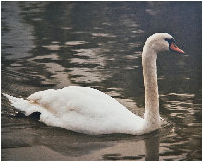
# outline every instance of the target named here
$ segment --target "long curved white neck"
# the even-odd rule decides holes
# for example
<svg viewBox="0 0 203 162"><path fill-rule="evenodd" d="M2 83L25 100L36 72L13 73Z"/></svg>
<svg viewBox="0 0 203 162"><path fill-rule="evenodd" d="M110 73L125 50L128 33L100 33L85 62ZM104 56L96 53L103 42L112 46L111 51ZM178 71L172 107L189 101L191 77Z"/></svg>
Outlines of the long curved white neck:
<svg viewBox="0 0 203 162"><path fill-rule="evenodd" d="M147 45L145 45L143 49L142 57L143 73L144 78L145 94L145 113L144 117L145 123L147 127L152 127L152 129L155 129L160 127L159 105L159 103L158 86L157 81L157 71L156 64L157 54L155 50Z"/></svg>

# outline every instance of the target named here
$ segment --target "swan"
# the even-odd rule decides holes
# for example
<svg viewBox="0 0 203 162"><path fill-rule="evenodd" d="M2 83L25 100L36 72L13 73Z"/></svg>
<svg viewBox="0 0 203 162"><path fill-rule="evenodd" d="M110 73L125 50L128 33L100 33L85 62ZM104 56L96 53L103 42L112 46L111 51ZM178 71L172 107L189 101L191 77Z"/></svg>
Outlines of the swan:
<svg viewBox="0 0 203 162"><path fill-rule="evenodd" d="M184 51L180 49L176 46L174 38L169 33L155 33L147 39L143 48L142 59L145 93L145 111L144 118L139 117L130 111L116 100L99 90L88 87L71 86L56 90L50 89L33 93L26 99L13 97L7 94L3 93L9 100L12 106L19 110L24 111L27 116L35 112L40 112L40 121L45 123L50 126L60 127L77 132L92 135L119 133L137 135L147 134L162 127L161 126L159 111L159 99L157 81L156 65L157 53L164 51L173 51L184 54Z"/></svg>

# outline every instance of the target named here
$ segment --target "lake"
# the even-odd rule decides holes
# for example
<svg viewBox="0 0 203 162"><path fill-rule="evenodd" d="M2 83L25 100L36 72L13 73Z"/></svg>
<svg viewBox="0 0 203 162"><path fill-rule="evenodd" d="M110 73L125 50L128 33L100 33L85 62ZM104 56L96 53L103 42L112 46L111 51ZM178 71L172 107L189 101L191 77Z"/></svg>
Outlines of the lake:
<svg viewBox="0 0 203 162"><path fill-rule="evenodd" d="M48 126L30 117L25 117L23 113L10 106L8 101L3 95L1 102L1 148L1 160L102 160L202 160L202 2L146 2L133 1L129 2L1 2L1 88L2 92L18 97L25 98L37 91L61 88L72 85L92 87L104 92L116 99L131 111L143 117L144 111L144 88L141 59L142 50L146 39L152 34L162 32L170 33L175 39L179 47L185 51L185 55L167 52L159 54L157 64L158 82L160 99L160 114L165 123L160 130L141 136L136 136L120 134L93 136L76 133L68 130Z"/></svg>

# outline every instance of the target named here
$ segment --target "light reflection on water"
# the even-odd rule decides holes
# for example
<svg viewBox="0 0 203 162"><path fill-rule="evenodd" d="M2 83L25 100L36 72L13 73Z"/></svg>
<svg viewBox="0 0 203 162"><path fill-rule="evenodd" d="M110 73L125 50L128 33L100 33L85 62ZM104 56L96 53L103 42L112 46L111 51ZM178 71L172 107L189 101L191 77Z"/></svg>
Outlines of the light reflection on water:
<svg viewBox="0 0 203 162"><path fill-rule="evenodd" d="M202 124L201 105L201 8L200 2L72 2L2 2L2 91L17 97L26 97L36 91L52 88L60 88L71 85L90 86L105 92L116 99L136 114L143 116L144 110L144 92L141 61L142 48L147 37L156 32L168 32L173 35L181 48L187 52L185 56L166 53L159 55L157 64L160 99L160 111L162 118L173 124L169 127L164 128L159 132L155 132L150 135L135 137L124 135L114 135L95 137L75 133L61 129L48 127L38 122L24 117L10 107L6 99L2 97L2 160L27 160L20 152L37 150L44 151L51 156L47 160L53 159L60 160L155 160L201 160L201 128ZM44 156L38 156L39 160L43 160ZM17 159L12 156L18 154ZM38 158L33 156L33 161Z"/></svg>

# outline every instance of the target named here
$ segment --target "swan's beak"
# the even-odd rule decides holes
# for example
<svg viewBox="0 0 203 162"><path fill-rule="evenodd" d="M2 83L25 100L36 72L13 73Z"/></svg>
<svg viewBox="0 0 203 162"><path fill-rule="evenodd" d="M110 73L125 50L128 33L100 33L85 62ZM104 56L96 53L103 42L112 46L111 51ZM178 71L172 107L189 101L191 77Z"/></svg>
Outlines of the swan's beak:
<svg viewBox="0 0 203 162"><path fill-rule="evenodd" d="M180 53L185 54L185 52L179 48L178 48L174 42L171 42L170 46L170 50Z"/></svg>

